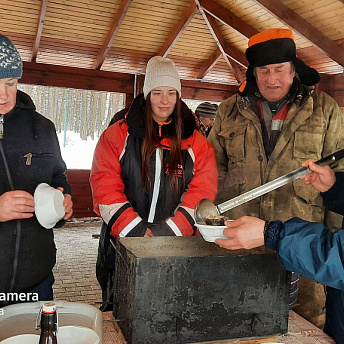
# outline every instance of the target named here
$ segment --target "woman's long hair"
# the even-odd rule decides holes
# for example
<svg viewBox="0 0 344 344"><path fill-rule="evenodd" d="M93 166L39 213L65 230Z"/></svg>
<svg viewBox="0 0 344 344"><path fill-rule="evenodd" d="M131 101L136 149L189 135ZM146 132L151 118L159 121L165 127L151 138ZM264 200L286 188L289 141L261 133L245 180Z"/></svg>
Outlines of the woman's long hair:
<svg viewBox="0 0 344 344"><path fill-rule="evenodd" d="M177 98L175 108L171 115L171 123L172 129L169 134L170 144L170 156L168 164L168 168L170 181L170 184L174 190L177 190L179 184L178 169L182 163L182 159L181 144L183 132L183 125L181 103L178 92L177 93ZM154 121L150 98L150 94L149 93L146 100L145 113L145 135L142 147L142 180L143 184L147 189L151 187L151 182L149 174L149 168L150 158L154 150L160 146L160 138L156 129L154 126ZM162 155L160 158L163 159Z"/></svg>

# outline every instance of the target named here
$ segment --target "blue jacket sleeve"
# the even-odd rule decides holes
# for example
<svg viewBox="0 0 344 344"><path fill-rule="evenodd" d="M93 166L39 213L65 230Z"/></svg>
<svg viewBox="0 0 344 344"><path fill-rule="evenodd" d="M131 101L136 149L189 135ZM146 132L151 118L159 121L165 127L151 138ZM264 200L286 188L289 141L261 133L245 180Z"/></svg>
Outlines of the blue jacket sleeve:
<svg viewBox="0 0 344 344"><path fill-rule="evenodd" d="M298 218L294 218L284 223L277 221L271 223L267 234L266 247L277 250L280 263L285 269L296 272L302 275L337 289L344 290L344 269L343 264L344 242L344 230L340 230L333 232L320 223L315 223L302 220Z"/></svg>

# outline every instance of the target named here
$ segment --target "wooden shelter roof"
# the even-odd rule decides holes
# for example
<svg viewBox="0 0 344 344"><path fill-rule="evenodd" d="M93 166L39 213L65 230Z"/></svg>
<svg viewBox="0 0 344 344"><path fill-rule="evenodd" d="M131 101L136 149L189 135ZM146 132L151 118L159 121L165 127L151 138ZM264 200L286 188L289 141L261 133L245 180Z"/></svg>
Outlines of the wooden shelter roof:
<svg viewBox="0 0 344 344"><path fill-rule="evenodd" d="M6 35L14 42L27 66L38 64L81 68L95 73L102 71L136 75L144 74L147 61L154 55L168 56L174 60L181 78L216 83L237 85L243 81L247 64L245 51L249 37L265 29L281 27L290 27L294 32L299 58L322 73L333 74L343 73L344 59L344 0L150 0L1 0L0 7L1 33Z"/></svg>

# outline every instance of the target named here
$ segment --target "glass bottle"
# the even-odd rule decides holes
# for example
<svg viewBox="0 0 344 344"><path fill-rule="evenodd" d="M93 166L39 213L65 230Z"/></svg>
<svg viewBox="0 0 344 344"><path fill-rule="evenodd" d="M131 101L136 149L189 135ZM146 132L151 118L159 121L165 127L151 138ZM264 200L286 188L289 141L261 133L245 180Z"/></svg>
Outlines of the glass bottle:
<svg viewBox="0 0 344 344"><path fill-rule="evenodd" d="M41 312L41 319L40 324L41 332L39 342L39 344L57 344L57 313L56 306L54 302L46 302L45 304L44 302Z"/></svg>

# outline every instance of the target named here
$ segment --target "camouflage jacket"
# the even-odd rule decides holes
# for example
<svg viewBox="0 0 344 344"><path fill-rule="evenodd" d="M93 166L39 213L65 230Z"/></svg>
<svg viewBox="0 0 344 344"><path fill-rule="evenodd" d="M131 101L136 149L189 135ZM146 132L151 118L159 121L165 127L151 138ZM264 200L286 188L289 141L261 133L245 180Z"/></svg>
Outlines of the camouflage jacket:
<svg viewBox="0 0 344 344"><path fill-rule="evenodd" d="M223 102L218 109L215 124L208 138L215 150L219 173L218 191L216 204L221 203L301 167L302 162L308 159L318 159L344 148L344 118L342 112L333 98L321 91L316 90L312 93L307 95L299 105L293 103L288 112L281 134L269 160L267 160L264 149L260 123L258 117L251 109L247 99L236 95ZM335 219L333 212L328 216L320 194L314 187L307 185L301 180L296 180L258 198L232 209L226 213L230 218L235 219L243 215L250 215L259 217L266 220L277 220L285 221L290 218L296 216L308 221L325 222L328 226L341 227L341 218ZM336 171L344 171L344 161L340 161L331 167ZM331 218L329 222L324 219Z"/></svg>

